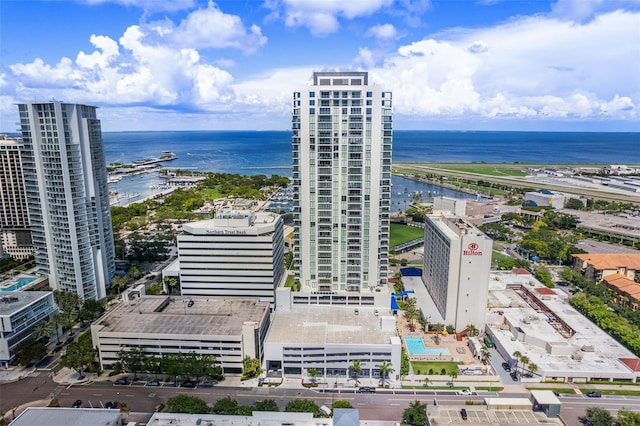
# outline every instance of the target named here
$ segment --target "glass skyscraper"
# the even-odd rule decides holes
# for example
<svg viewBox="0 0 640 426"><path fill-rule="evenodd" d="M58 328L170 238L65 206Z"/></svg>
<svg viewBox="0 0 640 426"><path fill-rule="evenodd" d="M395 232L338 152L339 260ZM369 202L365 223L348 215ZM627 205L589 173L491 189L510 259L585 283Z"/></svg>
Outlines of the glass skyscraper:
<svg viewBox="0 0 640 426"><path fill-rule="evenodd" d="M392 95L377 85L369 84L368 72L316 72L313 76L313 84L304 90L294 93L292 123L295 249L294 256L296 278L306 290L323 293L350 292L369 292L387 283L392 147Z"/></svg>

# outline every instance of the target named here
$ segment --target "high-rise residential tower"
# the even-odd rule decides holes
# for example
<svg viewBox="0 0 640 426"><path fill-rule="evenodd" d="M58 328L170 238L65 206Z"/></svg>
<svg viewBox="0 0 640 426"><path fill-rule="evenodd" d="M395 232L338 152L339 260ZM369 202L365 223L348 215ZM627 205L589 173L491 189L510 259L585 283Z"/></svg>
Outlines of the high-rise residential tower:
<svg viewBox="0 0 640 426"><path fill-rule="evenodd" d="M387 283L392 146L392 93L369 83L368 72L316 72L313 76L313 85L293 95L293 174L294 196L295 258L296 277L304 288L319 292L367 292Z"/></svg>
<svg viewBox="0 0 640 426"><path fill-rule="evenodd" d="M0 240L1 244L0 253L4 252L17 259L23 259L33 255L33 247L31 243L31 233L29 227L29 220L22 161L22 144L20 140L9 138L0 134Z"/></svg>
<svg viewBox="0 0 640 426"><path fill-rule="evenodd" d="M18 104L24 149L23 164L28 204L36 262L39 273L48 276L50 288L77 292L83 299L103 299L106 295L106 288L115 273L113 236L108 195L106 165L100 123L96 115L96 107L84 105L55 102Z"/></svg>

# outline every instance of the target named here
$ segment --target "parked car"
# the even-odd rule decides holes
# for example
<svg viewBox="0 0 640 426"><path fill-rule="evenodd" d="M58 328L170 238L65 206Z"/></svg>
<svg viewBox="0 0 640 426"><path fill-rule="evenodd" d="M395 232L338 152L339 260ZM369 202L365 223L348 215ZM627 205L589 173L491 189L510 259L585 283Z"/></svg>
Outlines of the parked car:
<svg viewBox="0 0 640 426"><path fill-rule="evenodd" d="M80 399L76 400L75 400L73 404L72 403L71 408L77 408L81 407L82 403L82 400L78 400Z"/></svg>
<svg viewBox="0 0 640 426"><path fill-rule="evenodd" d="M104 406L107 409L115 409L116 407L115 403L111 401L107 401Z"/></svg>
<svg viewBox="0 0 640 426"><path fill-rule="evenodd" d="M116 385L127 385L129 383L127 378L125 377L115 380L114 383Z"/></svg>
<svg viewBox="0 0 640 426"><path fill-rule="evenodd" d="M365 387L367 386L358 388L357 392L360 393L374 393L376 392L376 388L374 387Z"/></svg>
<svg viewBox="0 0 640 426"><path fill-rule="evenodd" d="M146 383L146 386L160 386L160 382L157 380L151 380Z"/></svg>
<svg viewBox="0 0 640 426"><path fill-rule="evenodd" d="M467 420L468 416L466 409L462 408L460 412L461 416L463 420Z"/></svg>
<svg viewBox="0 0 640 426"><path fill-rule="evenodd" d="M513 381L517 382L518 380L518 376L516 372L511 372L510 377L511 377Z"/></svg>
<svg viewBox="0 0 640 426"><path fill-rule="evenodd" d="M600 398L602 396L601 392L597 391L591 391L587 393L588 398L589 397L596 398Z"/></svg>
<svg viewBox="0 0 640 426"><path fill-rule="evenodd" d="M195 388L195 384L196 383L187 381L188 382L183 382L181 385L181 387L186 388Z"/></svg>
<svg viewBox="0 0 640 426"><path fill-rule="evenodd" d="M503 369L507 372L511 372L511 368L509 363L505 362L504 362L501 364Z"/></svg>
<svg viewBox="0 0 640 426"><path fill-rule="evenodd" d="M472 395L472 391L469 389L466 389L458 391L458 395Z"/></svg>

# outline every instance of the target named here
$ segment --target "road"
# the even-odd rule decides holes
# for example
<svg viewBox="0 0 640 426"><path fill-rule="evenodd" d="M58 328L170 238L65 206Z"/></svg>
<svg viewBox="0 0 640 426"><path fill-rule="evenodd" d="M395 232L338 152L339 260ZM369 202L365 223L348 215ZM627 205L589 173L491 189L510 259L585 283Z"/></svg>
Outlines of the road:
<svg viewBox="0 0 640 426"><path fill-rule="evenodd" d="M289 401L299 399L309 399L320 405L330 406L334 400L347 400L356 408L361 409L360 418L364 420L379 420L396 421L400 419L405 408L413 401L418 400L431 404L435 401L440 405L456 405L463 406L467 400L481 401L484 397L529 397L528 393L505 392L499 393L483 392L479 395L459 396L451 391L385 391L374 394L358 394L353 391L329 392L325 393L304 389L278 388L250 388L217 386L203 389L185 389L168 386L152 387L134 385L120 386L114 385L110 382L97 382L89 384L66 386L53 383L44 372L35 377L29 377L17 382L0 385L0 409L6 412L26 402L57 397L62 407L69 407L77 399L83 400L83 407L102 407L109 401L118 401L126 403L135 412L152 413L158 404L165 403L169 397L182 394L196 396L211 404L220 399L228 396L238 401L239 405L250 405L259 400L270 399L275 401L282 411ZM615 411L622 407L632 410L640 410L640 397L622 396L604 396L600 398L590 398L580 395L562 396L563 412L576 416L583 415L586 407L594 406Z"/></svg>

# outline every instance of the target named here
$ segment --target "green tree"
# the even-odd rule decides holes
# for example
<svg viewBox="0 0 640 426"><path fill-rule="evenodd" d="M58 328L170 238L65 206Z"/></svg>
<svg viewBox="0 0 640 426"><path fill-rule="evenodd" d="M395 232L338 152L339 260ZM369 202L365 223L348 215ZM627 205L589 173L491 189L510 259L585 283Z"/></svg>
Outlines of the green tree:
<svg viewBox="0 0 640 426"><path fill-rule="evenodd" d="M262 373L260 366L260 360L256 358L248 357L250 356L245 356L243 360L243 374L245 378L254 378L258 376Z"/></svg>
<svg viewBox="0 0 640 426"><path fill-rule="evenodd" d="M607 410L599 408L593 407L588 407L586 410L586 414L585 416L588 421L595 426L611 426L613 422L613 417Z"/></svg>
<svg viewBox="0 0 640 426"><path fill-rule="evenodd" d="M307 371L308 376L311 377L311 382L314 383L316 382L316 378L320 373L317 369L313 368L308 368Z"/></svg>
<svg viewBox="0 0 640 426"><path fill-rule="evenodd" d="M524 373L525 367L530 361L530 359L525 355L521 355L519 361L520 359L521 365L522 363L521 368L522 373Z"/></svg>
<svg viewBox="0 0 640 426"><path fill-rule="evenodd" d="M392 364L385 360L380 364L376 365L376 368L378 368L382 385L384 385L390 374L391 374L395 371L392 367Z"/></svg>
<svg viewBox="0 0 640 426"><path fill-rule="evenodd" d="M486 345L483 345L480 352L481 360L483 364L487 364L491 357L491 353L489 349Z"/></svg>
<svg viewBox="0 0 640 426"><path fill-rule="evenodd" d="M237 415L238 409L238 402L230 397L228 396L215 402L211 411L215 414L224 415Z"/></svg>
<svg viewBox="0 0 640 426"><path fill-rule="evenodd" d="M194 396L184 395L177 395L179 396L170 397L167 401L167 412L177 413L200 414L206 414L211 411L204 400L201 399Z"/></svg>
<svg viewBox="0 0 640 426"><path fill-rule="evenodd" d="M640 412L637 412L625 409L620 409L617 414L617 419L620 425L621 426L640 426Z"/></svg>
<svg viewBox="0 0 640 426"><path fill-rule="evenodd" d="M29 337L17 345L14 351L15 359L16 362L21 365L26 365L33 361L37 361L41 359L45 356L47 351L45 345L40 341L36 340L32 337Z"/></svg>
<svg viewBox="0 0 640 426"><path fill-rule="evenodd" d="M402 422L410 425L417 426L421 426L425 425L426 421L426 404L420 402L416 400L410 404L408 408L404 410L402 418Z"/></svg>
<svg viewBox="0 0 640 426"><path fill-rule="evenodd" d="M575 198L570 198L566 201L565 206L565 208L569 209L578 210L582 210L585 208L583 204L579 199Z"/></svg>
<svg viewBox="0 0 640 426"><path fill-rule="evenodd" d="M52 324L48 321L41 321L34 326L33 336L35 339L41 341L44 345L46 342L50 336L53 330Z"/></svg>
<svg viewBox="0 0 640 426"><path fill-rule="evenodd" d="M62 327L64 323L64 317L58 312L56 312L49 317L49 321L53 329L56 333L57 344L58 343L60 343L60 330Z"/></svg>
<svg viewBox="0 0 640 426"><path fill-rule="evenodd" d="M286 406L284 412L309 412L313 413L314 417L321 417L321 412L319 406L314 402L310 400L303 399L291 400Z"/></svg>
<svg viewBox="0 0 640 426"><path fill-rule="evenodd" d="M145 364L146 352L140 347L133 347L126 350L122 350L117 353L118 360L122 366L123 371L134 374L134 380L137 380L137 374L141 372Z"/></svg>
<svg viewBox="0 0 640 426"><path fill-rule="evenodd" d="M83 302L78 315L78 319L84 322L88 322L93 320L97 318L105 312L105 302L91 299L88 299Z"/></svg>
<svg viewBox="0 0 640 426"><path fill-rule="evenodd" d="M356 385L359 384L359 376L362 371L361 361L359 360L352 360L351 364L348 366L348 370L353 378L354 378Z"/></svg>
<svg viewBox="0 0 640 426"><path fill-rule="evenodd" d="M532 375L535 375L539 368L536 363L530 362L529 362L528 366L528 370L530 371Z"/></svg>
<svg viewBox="0 0 640 426"><path fill-rule="evenodd" d="M81 300L78 294L74 292L58 290L54 290L54 300L58 306L64 319L63 328L71 328L76 319L77 313L81 304Z"/></svg>
<svg viewBox="0 0 640 426"><path fill-rule="evenodd" d="M458 371L456 370L451 370L448 374L453 382L454 381L457 379L458 375Z"/></svg>
<svg viewBox="0 0 640 426"><path fill-rule="evenodd" d="M97 350L92 347L91 339L80 339L77 341L72 343L68 346L65 354L62 358L62 365L78 372L80 378L85 378L84 371L90 364L94 362Z"/></svg>
<svg viewBox="0 0 640 426"><path fill-rule="evenodd" d="M523 356L521 352L519 351L515 351L512 355L516 360L515 371L517 372L518 367L518 363L520 362L522 356Z"/></svg>
<svg viewBox="0 0 640 426"><path fill-rule="evenodd" d="M347 400L337 400L332 403L331 408L333 410L337 408L353 408L352 404Z"/></svg>
<svg viewBox="0 0 640 426"><path fill-rule="evenodd" d="M267 399L260 401L256 401L253 405L254 412L255 411L265 411L278 412L279 408L277 404L274 400L268 399Z"/></svg>

